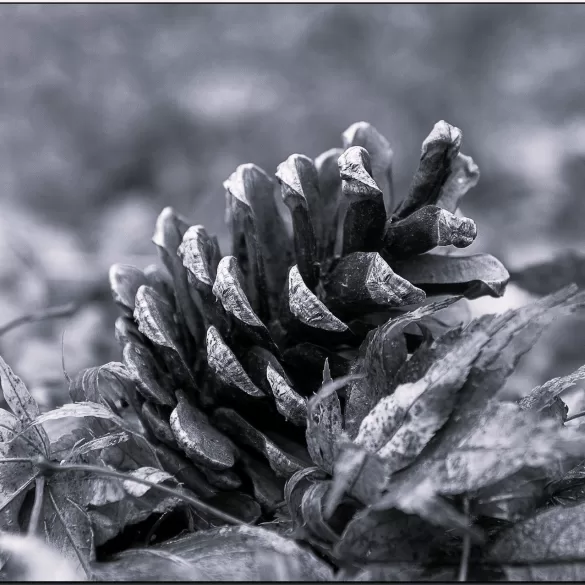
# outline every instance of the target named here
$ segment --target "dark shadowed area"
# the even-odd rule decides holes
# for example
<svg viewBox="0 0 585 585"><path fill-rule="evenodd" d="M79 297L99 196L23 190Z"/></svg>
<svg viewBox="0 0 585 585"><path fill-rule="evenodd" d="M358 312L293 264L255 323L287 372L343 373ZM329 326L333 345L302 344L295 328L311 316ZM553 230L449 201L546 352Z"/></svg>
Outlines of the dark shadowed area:
<svg viewBox="0 0 585 585"><path fill-rule="evenodd" d="M240 163L254 162L272 174L280 162L296 151L312 157L341 143L340 135L352 122L367 120L388 138L395 152L394 179L399 198L406 192L419 158L421 142L441 118L463 130L462 152L472 156L481 169L481 182L464 200L463 211L478 224L479 236L469 251L493 253L511 268L546 259L563 249L585 249L585 112L585 45L583 41L584 5L82 5L63 6L3 5L0 9L0 324L41 308L84 298L83 306L73 317L15 329L0 338L0 354L23 376L41 403L48 405L60 400L66 389L61 368L61 335L65 327L64 356L69 372L120 358L113 334L113 312L107 286L107 269L115 261L144 267L157 259L151 239L157 213L167 204L226 241L223 182ZM511 391L527 392L535 384L583 364L583 316L559 323L527 359L512 383ZM525 301L528 296L513 289L503 300L483 300L477 310L501 310Z"/></svg>

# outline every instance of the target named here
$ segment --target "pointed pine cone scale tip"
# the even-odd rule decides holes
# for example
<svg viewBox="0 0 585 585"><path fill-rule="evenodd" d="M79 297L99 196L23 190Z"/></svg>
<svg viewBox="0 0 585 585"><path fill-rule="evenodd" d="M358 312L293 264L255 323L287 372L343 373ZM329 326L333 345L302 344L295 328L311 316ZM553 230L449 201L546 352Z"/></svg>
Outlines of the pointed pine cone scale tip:
<svg viewBox="0 0 585 585"><path fill-rule="evenodd" d="M348 326L332 314L329 310L310 290L304 282L296 265L289 270L289 307L291 314L304 324L315 328L333 332L344 332L348 330Z"/></svg>
<svg viewBox="0 0 585 585"><path fill-rule="evenodd" d="M211 287L215 278L215 267L212 265L214 253L214 243L205 229L202 225L196 225L190 227L185 233L181 244L178 249L177 253L182 260L184 265L193 275L197 280Z"/></svg>
<svg viewBox="0 0 585 585"><path fill-rule="evenodd" d="M263 186L272 188L272 180L266 172L258 166L252 163L247 163L238 166L228 179L224 181L223 185L225 189L246 206L250 207L253 203L255 186L259 183Z"/></svg>
<svg viewBox="0 0 585 585"><path fill-rule="evenodd" d="M225 310L247 325L255 328L266 329L265 325L261 321L254 311L243 289L243 278L235 257L233 256L225 256L220 261L217 269L217 273L213 287L213 293L221 302Z"/></svg>
<svg viewBox="0 0 585 585"><path fill-rule="evenodd" d="M148 283L143 271L131 265L115 263L109 268L109 282L113 298L115 302L133 311L134 307L136 294L140 286Z"/></svg>
<svg viewBox="0 0 585 585"><path fill-rule="evenodd" d="M425 155L429 150L432 147L439 144L444 144L449 147L453 151L458 153L462 140L462 131L458 128L450 124L443 120L441 120L435 124L431 132L423 142L421 151L421 155Z"/></svg>
<svg viewBox="0 0 585 585"><path fill-rule="evenodd" d="M178 237L181 238L189 226L189 222L175 211L172 207L168 206L163 209L156 220L155 229L152 239L153 243L161 248L165 249L168 247L177 248L181 241L176 241Z"/></svg>
<svg viewBox="0 0 585 585"><path fill-rule="evenodd" d="M282 194L284 202L289 206L295 206L307 200L307 195L305 191L312 188L318 183L317 175L313 161L305 155L299 154L294 154L278 165L275 175L283 187Z"/></svg>
<svg viewBox="0 0 585 585"><path fill-rule="evenodd" d="M343 132L342 137L344 146L346 149L353 146L361 146L367 150L372 160L373 166L375 158L378 162L379 166L389 167L393 158L393 152L388 141L375 127L368 123L362 121L353 124Z"/></svg>
<svg viewBox="0 0 585 585"><path fill-rule="evenodd" d="M347 196L353 199L369 198L381 196L381 191L373 178L370 156L365 148L358 146L353 146L344 151L338 160L339 171L343 182L343 193Z"/></svg>

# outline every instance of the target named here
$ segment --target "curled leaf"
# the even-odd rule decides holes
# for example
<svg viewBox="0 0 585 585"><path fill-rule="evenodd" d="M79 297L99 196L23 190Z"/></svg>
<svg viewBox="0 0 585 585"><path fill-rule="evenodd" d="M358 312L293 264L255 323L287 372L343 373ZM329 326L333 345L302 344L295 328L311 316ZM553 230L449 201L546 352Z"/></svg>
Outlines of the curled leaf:
<svg viewBox="0 0 585 585"><path fill-rule="evenodd" d="M380 249L382 236L386 219L386 214L382 192L372 177L371 161L368 153L364 148L357 146L352 146L341 155L338 162L340 174L342 179L342 192L349 202L344 222L343 239L343 255L358 251L376 251Z"/></svg>

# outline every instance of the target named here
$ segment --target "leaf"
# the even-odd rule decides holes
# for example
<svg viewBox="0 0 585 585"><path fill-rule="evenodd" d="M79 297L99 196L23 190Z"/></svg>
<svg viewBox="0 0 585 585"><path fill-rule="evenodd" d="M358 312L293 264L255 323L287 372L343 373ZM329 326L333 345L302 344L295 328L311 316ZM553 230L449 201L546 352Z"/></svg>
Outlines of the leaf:
<svg viewBox="0 0 585 585"><path fill-rule="evenodd" d="M283 201L290 211L292 218L294 239L295 259L302 280L311 292L315 289L319 276L318 266L316 262L317 245L313 223L310 212L310 202L319 200L319 194L318 175L312 160L303 155L294 154L278 166L276 176L281 186Z"/></svg>
<svg viewBox="0 0 585 585"><path fill-rule="evenodd" d="M459 129L441 120L435 126L423 143L419 165L411 184L408 194L395 211L395 219L403 219L425 205L434 205L440 197L443 188L451 172L452 166L459 152L462 136Z"/></svg>
<svg viewBox="0 0 585 585"><path fill-rule="evenodd" d="M4 398L10 409L22 423L27 424L33 422L39 414L39 408L36 402L22 381L12 370L4 360L0 356L0 387L2 390ZM42 427L36 428L30 433L30 440L33 441L39 452L48 457L50 446L50 442L47 434Z"/></svg>
<svg viewBox="0 0 585 585"><path fill-rule="evenodd" d="M382 309L418 303L425 299L425 293L394 273L390 267L377 252L357 252L343 257L324 280L324 288L326 295L326 304L332 310L337 310L362 313L368 309Z"/></svg>
<svg viewBox="0 0 585 585"><path fill-rule="evenodd" d="M114 423L121 428L129 431L128 424L124 420L113 412L106 406L92 402L79 402L75 403L69 403L38 416L31 424L35 426L41 425L50 420L57 420L70 417L77 418L94 417L108 420Z"/></svg>
<svg viewBox="0 0 585 585"><path fill-rule="evenodd" d="M415 516L405 514L397 510L374 511L366 508L356 514L348 524L334 547L333 552L335 558L345 563L352 562L366 562L370 563L383 562L423 562L427 561L433 545L433 537L436 541L442 532Z"/></svg>
<svg viewBox="0 0 585 585"><path fill-rule="evenodd" d="M157 581L207 581L207 576L196 567L182 558L166 551L156 550L151 547L142 549L130 549L116 555L112 561L96 563L92 566L95 577L101 581Z"/></svg>
<svg viewBox="0 0 585 585"><path fill-rule="evenodd" d="M12 581L78 581L83 580L83 574L79 573L71 562L61 556L52 548L46 545L41 539L30 536L22 536L10 534L1 534L0 539L0 550L10 555L9 566L2 569L3 580Z"/></svg>
<svg viewBox="0 0 585 585"><path fill-rule="evenodd" d="M411 463L422 451L434 435L445 423L453 410L458 393L466 379L472 364L485 344L489 341L489 336L483 328L473 324L460 337L459 342L452 345L441 361L435 362L420 379L415 382L399 385L390 396L382 398L362 421L355 442L384 458L388 465L387 472L391 474ZM476 324L480 326L482 322L478 320Z"/></svg>
<svg viewBox="0 0 585 585"><path fill-rule="evenodd" d="M343 236L343 256L357 251L368 252L374 252L380 249L386 216L383 194L372 176L372 169L370 157L367 151L359 146L351 146L339 158L338 162L340 175L342 179L342 192L348 201L348 205L344 221Z"/></svg>
<svg viewBox="0 0 585 585"><path fill-rule="evenodd" d="M533 389L529 395L520 400L519 405L524 410L529 410L540 411L552 405L556 397L561 393L575 385L579 381L585 379L585 366L583 366L566 376L554 378L541 385Z"/></svg>
<svg viewBox="0 0 585 585"><path fill-rule="evenodd" d="M215 470L229 469L234 465L237 454L236 447L229 439L209 423L207 416L188 401L186 395L181 391L177 391L178 405L173 411L170 418L170 425L177 442L186 455L194 461Z"/></svg>
<svg viewBox="0 0 585 585"><path fill-rule="evenodd" d="M95 553L93 533L89 517L83 505L88 493L86 490L92 490L91 484L77 474L57 474L48 481L45 489L41 516L46 542L58 551L63 558L69 561L76 570L91 579L92 575L89 562L95 558Z"/></svg>
<svg viewBox="0 0 585 585"><path fill-rule="evenodd" d="M298 470L308 466L308 462L301 459L296 455L287 451L287 446L281 446L266 434L259 431L232 409L221 407L214 412L214 421L217 426L229 435L243 444L252 448L266 458L270 466L279 477L288 477L294 474Z"/></svg>
<svg viewBox="0 0 585 585"><path fill-rule="evenodd" d="M129 473L128 475L134 477L147 480L154 483L162 483L169 480L175 481L172 475L159 469L148 467L143 467ZM151 487L143 484L134 482L129 479L123 482L123 487L127 493L134 497L139 498L152 489Z"/></svg>
<svg viewBox="0 0 585 585"><path fill-rule="evenodd" d="M505 531L498 539L490 551L490 561L502 564L508 580L535 581L539 580L554 581L582 581L585 577L585 548L582 536L585 526L585 504L569 508L555 507L543 511Z"/></svg>
<svg viewBox="0 0 585 585"><path fill-rule="evenodd" d="M428 295L451 294L462 294L469 299L473 299L487 295L494 297L501 297L504 293L509 277L508 271L497 259L488 254L478 254L467 256L448 256L429 253L408 259L408 261L398 261L393 264L394 271L414 285L423 289Z"/></svg>
<svg viewBox="0 0 585 585"><path fill-rule="evenodd" d="M376 130L371 124L364 122L358 122L353 124L343 132L342 136L345 149L355 146L363 147L368 153L371 159L372 173L372 177L384 195L385 205L386 211L391 213L393 206L392 171L392 163L394 155L389 143L385 137Z"/></svg>
<svg viewBox="0 0 585 585"><path fill-rule="evenodd" d="M303 496L307 489L316 482L326 479L327 475L324 471L317 467L307 467L296 472L287 480L284 490L284 498L293 523L293 528L297 530L303 526L305 522L301 507Z"/></svg>
<svg viewBox="0 0 585 585"><path fill-rule="evenodd" d="M582 289L585 285L585 254L575 250L569 250L559 254L551 259L516 270L511 271L512 282L532 294L541 295L549 294L569 284L574 283Z"/></svg>
<svg viewBox="0 0 585 585"><path fill-rule="evenodd" d="M66 459L71 460L95 450L99 450L118 445L127 441L130 439L130 435L126 431L116 433L112 433L105 435L84 443L75 448L71 451Z"/></svg>
<svg viewBox="0 0 585 585"><path fill-rule="evenodd" d="M357 373L363 372L366 376L351 383L349 389L349 395L345 409L345 419L346 431L351 439L355 436L364 417L379 401L382 397L390 393L394 387L392 382L399 369L406 360L407 350L403 334L403 329L410 324L418 321L448 307L460 299L454 297L424 305L414 310L397 317L389 319L386 323L368 334L360 349L360 354L352 366L352 372Z"/></svg>
<svg viewBox="0 0 585 585"><path fill-rule="evenodd" d="M275 533L258 527L246 526L220 528L198 532L157 545L151 548L169 552L187 560L205 574L208 580L237 580L242 581L275 580L277 566L284 564L288 569L287 580L298 581L331 581L333 577L330 567L312 553L290 540L282 537ZM272 575L258 572L262 569L267 569L272 564Z"/></svg>
<svg viewBox="0 0 585 585"><path fill-rule="evenodd" d="M455 213L463 196L472 188L476 186L480 177L479 169L471 157L463 154L460 152L451 164L451 171L441 190L436 205L452 213Z"/></svg>
<svg viewBox="0 0 585 585"><path fill-rule="evenodd" d="M208 329L206 337L207 357L208 365L221 381L230 386L236 387L244 392L248 395L255 397L261 397L265 396L264 392L254 384L232 351L224 341L216 328L212 326Z"/></svg>
<svg viewBox="0 0 585 585"><path fill-rule="evenodd" d="M385 260L389 261L406 259L416 255L423 254L439 246L448 246L452 245L458 248L464 248L470 246L476 238L477 230L474 220L463 217L459 217L439 207L432 205L427 205L414 212L404 219L392 222L386 226L383 238L383 256Z"/></svg>
<svg viewBox="0 0 585 585"><path fill-rule="evenodd" d="M305 489L301 502L301 511L304 522L303 530L309 532L311 541L320 544L332 544L338 540L339 536L324 517L324 502L330 487L330 482L324 482L322 481L313 483Z"/></svg>
<svg viewBox="0 0 585 585"><path fill-rule="evenodd" d="M530 349L546 325L562 312L570 312L583 303L584 295L576 293L576 287L570 287L536 302L492 319L487 331L491 339L481 351L463 387L459 393L460 398L452 416L437 436L426 448L412 465L394 476L387 487L392 504L410 513L428 514L440 501L437 497L439 478L446 477L438 472L445 464L445 459L478 428L479 423L485 415L484 410L515 367L520 357ZM493 476L494 482L502 479L500 471ZM526 449L526 444L515 446L521 451ZM514 465L508 467L509 473L513 472ZM495 433L501 438L501 428ZM447 513L447 520L452 514L452 510ZM523 461L521 457L511 461ZM412 496L418 491L418 499ZM446 514L448 509L440 507Z"/></svg>
<svg viewBox="0 0 585 585"><path fill-rule="evenodd" d="M307 413L307 425L306 438L308 451L314 463L331 473L336 454L336 446L343 430L343 416L337 391L357 377L352 375L343 377L324 384L316 395L309 401Z"/></svg>

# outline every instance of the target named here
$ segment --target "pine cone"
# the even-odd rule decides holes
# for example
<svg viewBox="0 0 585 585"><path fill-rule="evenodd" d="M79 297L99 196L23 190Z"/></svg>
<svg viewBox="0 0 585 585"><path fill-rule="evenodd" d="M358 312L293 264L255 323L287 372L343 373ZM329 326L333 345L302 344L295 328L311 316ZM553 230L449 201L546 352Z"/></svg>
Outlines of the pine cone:
<svg viewBox="0 0 585 585"><path fill-rule="evenodd" d="M116 336L123 349L123 366L116 369L117 378L125 378L126 400L135 407L147 437L157 446L163 464L193 491L229 508L231 500L225 494L244 492L253 497L249 516L271 520L284 499L284 482L296 473L295 485L287 487L289 501L302 481L316 490L328 488L322 480L332 473L335 455L319 437L319 423L329 417L328 432L355 438L363 419L392 388L386 384L361 397L360 385L343 376L359 373L368 343L388 323L427 303L427 296L462 295L469 299L484 295L502 296L509 273L490 255L452 255L453 248L467 248L476 238L475 222L458 214L460 200L477 182L480 173L471 158L460 153L461 131L441 120L423 143L420 162L408 194L397 207L392 202L392 151L386 139L367 123L356 123L343 133L345 151L333 148L313 160L294 153L275 171L285 205L291 213L292 233L277 207L272 177L253 164L240 165L225 183L228 225L232 236L231 256L222 256L217 239L167 208L159 215L153 240L166 270L115 265L110 270L111 289L121 314L116 323ZM445 332L445 320L458 315L448 300L420 313L417 324L390 338L382 362L369 365L395 374L417 348ZM310 398L326 382L339 377L338 394L331 394L312 409ZM330 541L331 523L309 526L315 540Z"/></svg>

